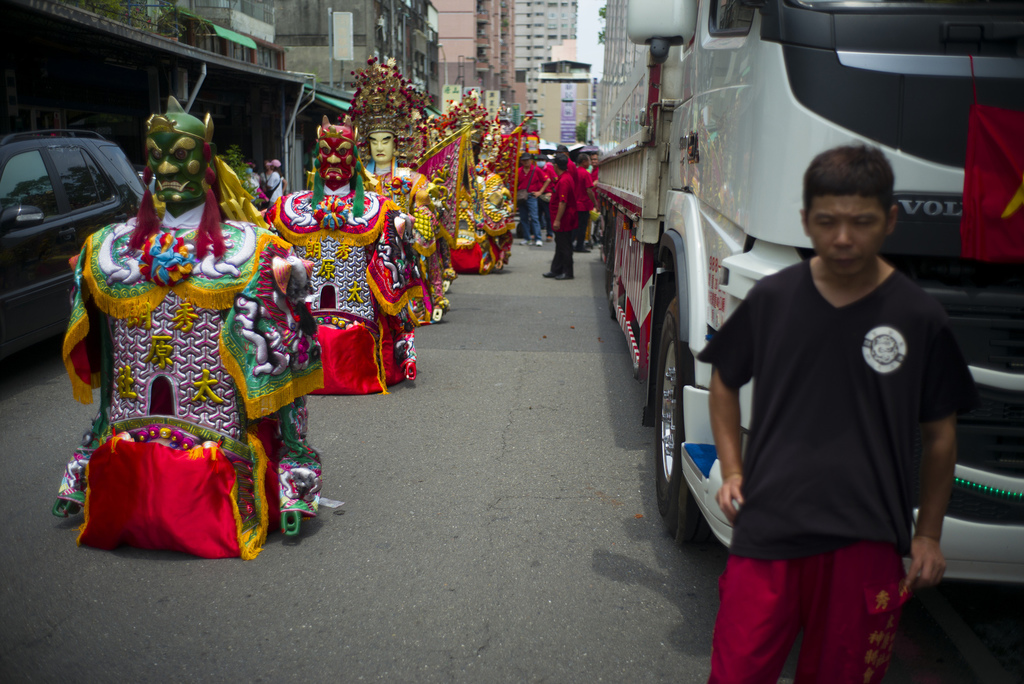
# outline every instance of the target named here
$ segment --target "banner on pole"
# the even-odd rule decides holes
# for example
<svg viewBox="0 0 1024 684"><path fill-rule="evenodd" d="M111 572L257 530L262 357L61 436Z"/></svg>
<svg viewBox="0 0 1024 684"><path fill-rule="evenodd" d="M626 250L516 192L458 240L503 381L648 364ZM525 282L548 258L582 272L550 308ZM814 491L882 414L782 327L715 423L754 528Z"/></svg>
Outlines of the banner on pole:
<svg viewBox="0 0 1024 684"><path fill-rule="evenodd" d="M333 36L333 43L332 58L339 61L355 59L354 55L353 38L353 12L332 12Z"/></svg>

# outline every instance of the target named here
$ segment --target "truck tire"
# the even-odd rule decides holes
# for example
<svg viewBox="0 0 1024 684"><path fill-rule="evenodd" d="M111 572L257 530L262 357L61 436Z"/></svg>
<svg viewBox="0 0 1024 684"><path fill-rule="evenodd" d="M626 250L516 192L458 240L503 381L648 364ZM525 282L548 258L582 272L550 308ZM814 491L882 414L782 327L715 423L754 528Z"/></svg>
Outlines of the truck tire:
<svg viewBox="0 0 1024 684"><path fill-rule="evenodd" d="M687 345L680 342L678 333L679 305L677 296L669 304L664 316L656 366L657 378L654 408L656 493L659 513L669 535L676 536L680 519L680 502L682 493L688 493L681 470L681 448L685 439L682 417L682 387L694 384L694 361Z"/></svg>

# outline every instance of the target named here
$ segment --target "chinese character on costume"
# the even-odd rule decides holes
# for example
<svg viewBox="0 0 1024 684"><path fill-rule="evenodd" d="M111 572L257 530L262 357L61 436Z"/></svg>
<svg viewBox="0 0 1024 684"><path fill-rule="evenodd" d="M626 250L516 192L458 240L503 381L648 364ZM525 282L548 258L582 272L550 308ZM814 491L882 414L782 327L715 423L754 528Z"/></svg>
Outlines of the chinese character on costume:
<svg viewBox="0 0 1024 684"><path fill-rule="evenodd" d="M408 256L418 269L423 296L410 299L411 316L416 324L439 322L450 303L445 296L443 252L448 248L437 219L442 189L433 185L428 177L398 163L398 159L407 159L412 147L412 132L416 123L425 119L426 96L418 91L398 72L393 59L381 64L375 58L369 58L368 67L357 72L351 114L361 137L360 145L366 158L365 168L375 179L377 193L392 200L403 213L413 217L412 225L407 226L407 244L411 247Z"/></svg>
<svg viewBox="0 0 1024 684"><path fill-rule="evenodd" d="M74 265L73 308L62 352L77 400L91 404L93 389L100 388L99 413L66 468L52 513L65 517L85 508L79 543L110 550L123 543L141 548L177 550L204 557L256 557L270 528L298 534L302 518L316 516L321 486L320 457L305 440L307 418L304 395L323 384L314 323L304 305L312 265L301 260L284 241L251 222L224 220L221 210L245 204L243 215L256 216L235 176L214 154L212 120L189 116L172 97L167 112L148 119L147 141L146 192L137 218L100 229L87 240ZM160 219L154 199L164 210Z"/></svg>
<svg viewBox="0 0 1024 684"><path fill-rule="evenodd" d="M366 189L373 181L359 162L355 127L349 122L332 126L325 116L318 132L315 189L283 196L267 213L267 219L294 247L297 254L313 263L310 307L317 324L324 374L323 394L361 394L386 393L386 387L416 376L416 360L412 322L408 310L410 299L423 297L416 264L407 257L413 220L388 198Z"/></svg>

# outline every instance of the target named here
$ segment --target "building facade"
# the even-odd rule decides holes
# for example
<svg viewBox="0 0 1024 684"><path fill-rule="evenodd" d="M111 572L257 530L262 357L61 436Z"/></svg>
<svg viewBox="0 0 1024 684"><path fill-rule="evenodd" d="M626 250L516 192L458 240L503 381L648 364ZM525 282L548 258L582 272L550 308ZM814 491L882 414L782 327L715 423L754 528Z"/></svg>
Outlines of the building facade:
<svg viewBox="0 0 1024 684"><path fill-rule="evenodd" d="M565 60L541 64L537 74L536 88L537 104L534 110L536 129L541 139L553 144L565 144L570 146L577 142L585 142L584 138L577 140L576 130L579 123L591 123L593 115L593 91L589 64Z"/></svg>
<svg viewBox="0 0 1024 684"><path fill-rule="evenodd" d="M347 89L352 80L351 72L363 68L370 56L384 60L394 58L401 73L430 96L436 108L440 105L440 69L438 59L438 12L429 0L275 0L276 43L288 48L288 64L290 69L315 74L318 81L324 83L332 82L339 89ZM353 60L330 61L328 9L334 12L351 12ZM228 0L198 0L208 2L232 1Z"/></svg>
<svg viewBox="0 0 1024 684"><path fill-rule="evenodd" d="M501 101L508 103L515 102L514 83L514 48L516 41L514 14L516 0L435 0L439 15L439 33L444 84L457 84L482 91L499 91Z"/></svg>
<svg viewBox="0 0 1024 684"><path fill-rule="evenodd" d="M521 102L527 110L539 111L540 69L542 64L562 60L575 61L576 55L577 1L573 0L517 0L515 10L515 63L517 90L522 98Z"/></svg>

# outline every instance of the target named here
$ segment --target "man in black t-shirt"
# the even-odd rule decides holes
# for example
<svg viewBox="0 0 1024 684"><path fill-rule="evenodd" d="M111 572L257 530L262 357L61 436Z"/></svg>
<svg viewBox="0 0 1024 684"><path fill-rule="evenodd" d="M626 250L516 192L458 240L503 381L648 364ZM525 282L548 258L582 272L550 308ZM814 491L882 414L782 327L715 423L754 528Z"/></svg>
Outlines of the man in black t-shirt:
<svg viewBox="0 0 1024 684"><path fill-rule="evenodd" d="M955 416L977 404L977 392L941 305L877 255L896 223L892 169L879 149L843 146L821 153L805 173L802 221L817 256L759 281L698 357L714 366L710 390L711 421L723 479L716 501L734 526L729 562L720 582L721 604L715 628L710 682L775 682L800 628L804 631L796 682L877 682L886 674L901 606L913 589L938 584L946 567L939 543L956 460ZM748 450L741 462L739 388L755 378ZM918 520L912 536L912 462L917 428L923 445ZM910 573L904 577L901 555L911 555Z"/></svg>

